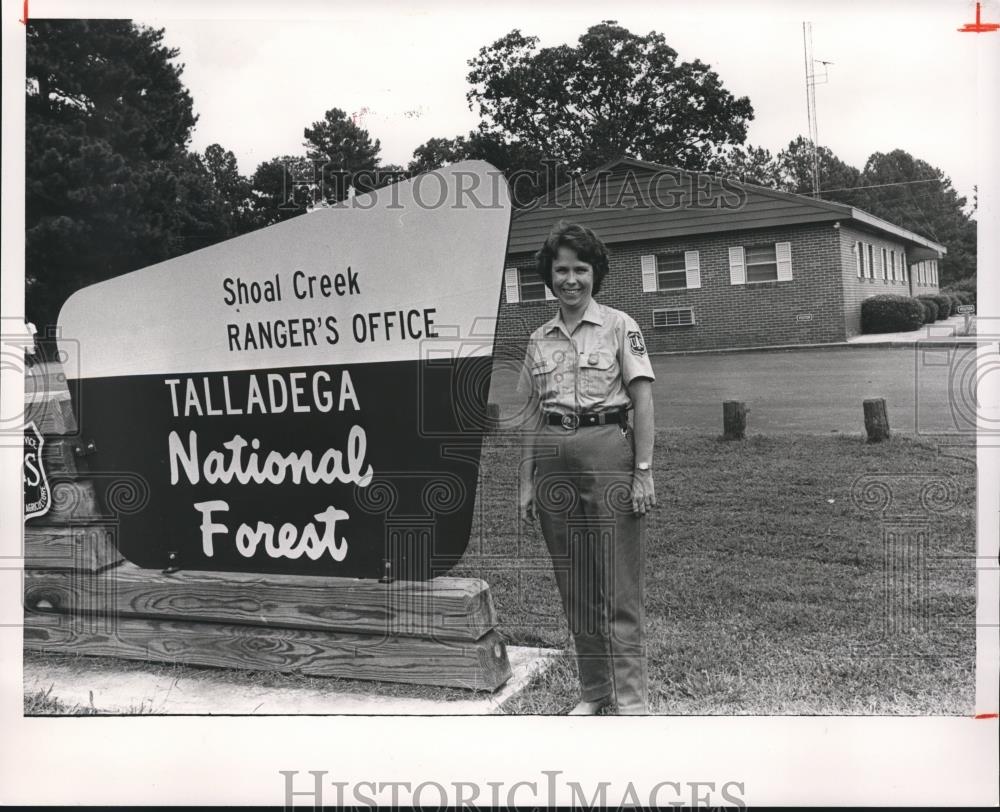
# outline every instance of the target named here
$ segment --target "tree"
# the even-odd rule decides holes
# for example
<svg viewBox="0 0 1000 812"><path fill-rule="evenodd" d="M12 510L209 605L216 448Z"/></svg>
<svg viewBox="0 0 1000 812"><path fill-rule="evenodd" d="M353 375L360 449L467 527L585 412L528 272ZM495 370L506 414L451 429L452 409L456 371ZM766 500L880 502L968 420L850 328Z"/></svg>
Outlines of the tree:
<svg viewBox="0 0 1000 812"><path fill-rule="evenodd" d="M40 329L55 322L59 309L69 294L83 286L162 260L188 249L225 236L225 227L205 185L206 176L191 162L186 147L196 119L190 95L181 83L182 66L172 64L178 52L162 45L162 31L138 26L126 20L32 20L27 24L26 87L26 310Z"/></svg>
<svg viewBox="0 0 1000 812"><path fill-rule="evenodd" d="M860 171L838 158L829 148L821 146L817 149L819 161L820 198L863 208L866 201L865 195L855 188L862 185ZM784 190L806 195L813 193L811 141L800 135L778 154L777 161Z"/></svg>
<svg viewBox="0 0 1000 812"><path fill-rule="evenodd" d="M274 224L304 213L323 198L324 181L323 166L325 161L318 162L299 156L284 155L259 164L251 180L251 204L249 217L254 227L258 228Z"/></svg>
<svg viewBox="0 0 1000 812"><path fill-rule="evenodd" d="M470 59L468 102L482 117L480 133L508 146L529 145L555 164L573 173L585 172L622 155L692 169L704 169L713 153L726 145L743 143L753 113L749 98L735 97L723 87L718 75L701 61L681 62L661 34L635 35L611 20L589 28L574 48L568 45L537 49L538 39L514 30Z"/></svg>
<svg viewBox="0 0 1000 812"><path fill-rule="evenodd" d="M446 165L470 158L470 145L468 137L458 136L454 138L432 138L417 147L413 153L413 158L408 165L408 171L413 174L418 174L440 168Z"/></svg>
<svg viewBox="0 0 1000 812"><path fill-rule="evenodd" d="M230 232L235 235L243 234L255 228L256 224L252 208L252 191L249 179L240 174L234 153L224 149L220 144L211 144L198 159L210 177L212 185L225 210Z"/></svg>
<svg viewBox="0 0 1000 812"><path fill-rule="evenodd" d="M967 200L956 192L947 176L939 169L901 149L885 153L875 153L870 156L860 177L866 198L865 208L873 214L945 245L949 251L939 262L940 283L944 285L973 276L976 271L977 236L975 223L965 211Z"/></svg>
<svg viewBox="0 0 1000 812"><path fill-rule="evenodd" d="M566 168L545 157L541 149L524 142L505 139L498 134L477 130L452 139L433 138L416 148L413 159L409 164L408 171L412 174L429 171L451 163L473 159L486 161L498 169L508 181L514 208L527 206L539 197L569 180L570 176Z"/></svg>
<svg viewBox="0 0 1000 812"><path fill-rule="evenodd" d="M743 182L775 189L783 189L783 178L780 164L768 149L746 145L736 145L720 151L708 161L707 170L722 177L730 178Z"/></svg>
<svg viewBox="0 0 1000 812"><path fill-rule="evenodd" d="M322 120L304 129L306 157L322 169L324 181L324 195L329 203L346 199L348 186L353 186L356 192L368 191L376 186L371 180L379 164L380 143L378 139L373 140L367 130L353 122L344 111L338 108L332 108L325 113Z"/></svg>

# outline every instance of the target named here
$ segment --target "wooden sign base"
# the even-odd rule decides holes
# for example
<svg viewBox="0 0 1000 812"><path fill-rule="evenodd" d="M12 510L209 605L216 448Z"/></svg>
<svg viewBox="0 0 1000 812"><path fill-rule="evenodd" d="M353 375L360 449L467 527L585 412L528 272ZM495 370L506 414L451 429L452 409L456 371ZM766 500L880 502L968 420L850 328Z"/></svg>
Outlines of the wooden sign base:
<svg viewBox="0 0 1000 812"><path fill-rule="evenodd" d="M26 561L24 648L29 651L100 656L164 663L297 673L308 675L410 683L494 691L512 675L503 641L495 629L495 614L487 584L479 579L444 577L422 582L381 583L357 579L204 572L163 573L138 568L127 562L103 565L101 554L73 555L75 567L66 569L51 557ZM34 534L33 549L49 542L49 528ZM79 537L79 547L90 547L91 537ZM99 562L88 571L85 561Z"/></svg>
<svg viewBox="0 0 1000 812"><path fill-rule="evenodd" d="M42 455L52 486L52 504L47 514L31 520L25 527L25 612L24 647L27 651L100 656L163 663L300 673L309 675L444 686L493 691L510 679L511 671L504 642L495 629L496 617L488 586L480 579L446 577L388 583L353 578L198 571L164 572L136 567L118 554L116 521L99 510L94 472L88 470L86 440L78 436L65 385L53 373L38 385L41 391L25 407L45 438Z"/></svg>

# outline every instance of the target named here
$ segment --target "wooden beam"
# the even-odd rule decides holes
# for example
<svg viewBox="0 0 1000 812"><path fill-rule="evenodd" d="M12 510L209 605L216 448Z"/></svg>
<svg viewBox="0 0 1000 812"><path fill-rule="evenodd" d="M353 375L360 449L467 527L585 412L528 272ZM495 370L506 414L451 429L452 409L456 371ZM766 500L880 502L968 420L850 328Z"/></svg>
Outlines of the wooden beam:
<svg viewBox="0 0 1000 812"><path fill-rule="evenodd" d="M73 415L71 402L67 392L52 396L40 395L34 399L25 401L25 423L34 422L40 433L44 436L51 436L73 435L77 433L77 425Z"/></svg>
<svg viewBox="0 0 1000 812"><path fill-rule="evenodd" d="M496 615L488 585L482 579L442 577L420 582L402 581L385 584L370 580L317 576L188 571L167 574L126 563L91 578L65 572L31 571L25 573L25 607L34 608L41 602L57 611L72 612L93 608L123 617L169 618L197 621L384 635L416 636L444 640L478 640L496 625Z"/></svg>
<svg viewBox="0 0 1000 812"><path fill-rule="evenodd" d="M94 481L61 475L50 475L48 479L51 491L51 508L42 516L28 520L28 528L33 522L39 525L77 525L83 523L92 523L106 517L99 508Z"/></svg>
<svg viewBox="0 0 1000 812"><path fill-rule="evenodd" d="M50 477L71 476L77 474L79 469L77 456L74 450L76 444L72 438L45 437L42 446L42 460L46 474Z"/></svg>
<svg viewBox="0 0 1000 812"><path fill-rule="evenodd" d="M116 546L116 527L109 524L81 524L73 526L36 526L29 524L24 528L24 565L27 574L38 571L60 570L82 573L96 573L124 561Z"/></svg>
<svg viewBox="0 0 1000 812"><path fill-rule="evenodd" d="M123 617L102 619L112 622L110 629L86 616L30 611L25 613L24 647L27 651L112 657L150 662L220 667L321 676L445 686L492 691L502 685L512 674L503 641L494 630L476 641L431 641L413 637L351 634L308 630Z"/></svg>

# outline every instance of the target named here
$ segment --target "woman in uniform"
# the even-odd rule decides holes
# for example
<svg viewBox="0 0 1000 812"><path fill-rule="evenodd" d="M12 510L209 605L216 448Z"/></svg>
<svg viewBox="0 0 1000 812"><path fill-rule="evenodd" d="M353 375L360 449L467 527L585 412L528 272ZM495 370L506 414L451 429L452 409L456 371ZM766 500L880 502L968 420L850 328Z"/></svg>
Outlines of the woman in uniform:
<svg viewBox="0 0 1000 812"><path fill-rule="evenodd" d="M530 335L520 389L528 398L528 419L523 441L520 474L520 512L526 522L538 518L553 564L557 584L574 641L582 694L571 715L590 715L613 703L621 714L647 713L647 683L643 621L644 537L646 512L656 504L652 472L653 434L652 369L640 329L629 315L594 301L609 270L606 246L589 228L560 221L536 256L538 272L560 303L558 313ZM635 413L630 427L628 411Z"/></svg>

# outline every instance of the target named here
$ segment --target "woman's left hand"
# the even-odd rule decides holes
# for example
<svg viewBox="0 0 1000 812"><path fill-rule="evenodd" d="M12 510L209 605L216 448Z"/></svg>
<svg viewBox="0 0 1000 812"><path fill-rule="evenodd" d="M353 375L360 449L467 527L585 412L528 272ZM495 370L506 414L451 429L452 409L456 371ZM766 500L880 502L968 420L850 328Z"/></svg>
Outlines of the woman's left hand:
<svg viewBox="0 0 1000 812"><path fill-rule="evenodd" d="M656 505L656 501L652 470L634 470L632 485L632 501L634 514L643 515Z"/></svg>

